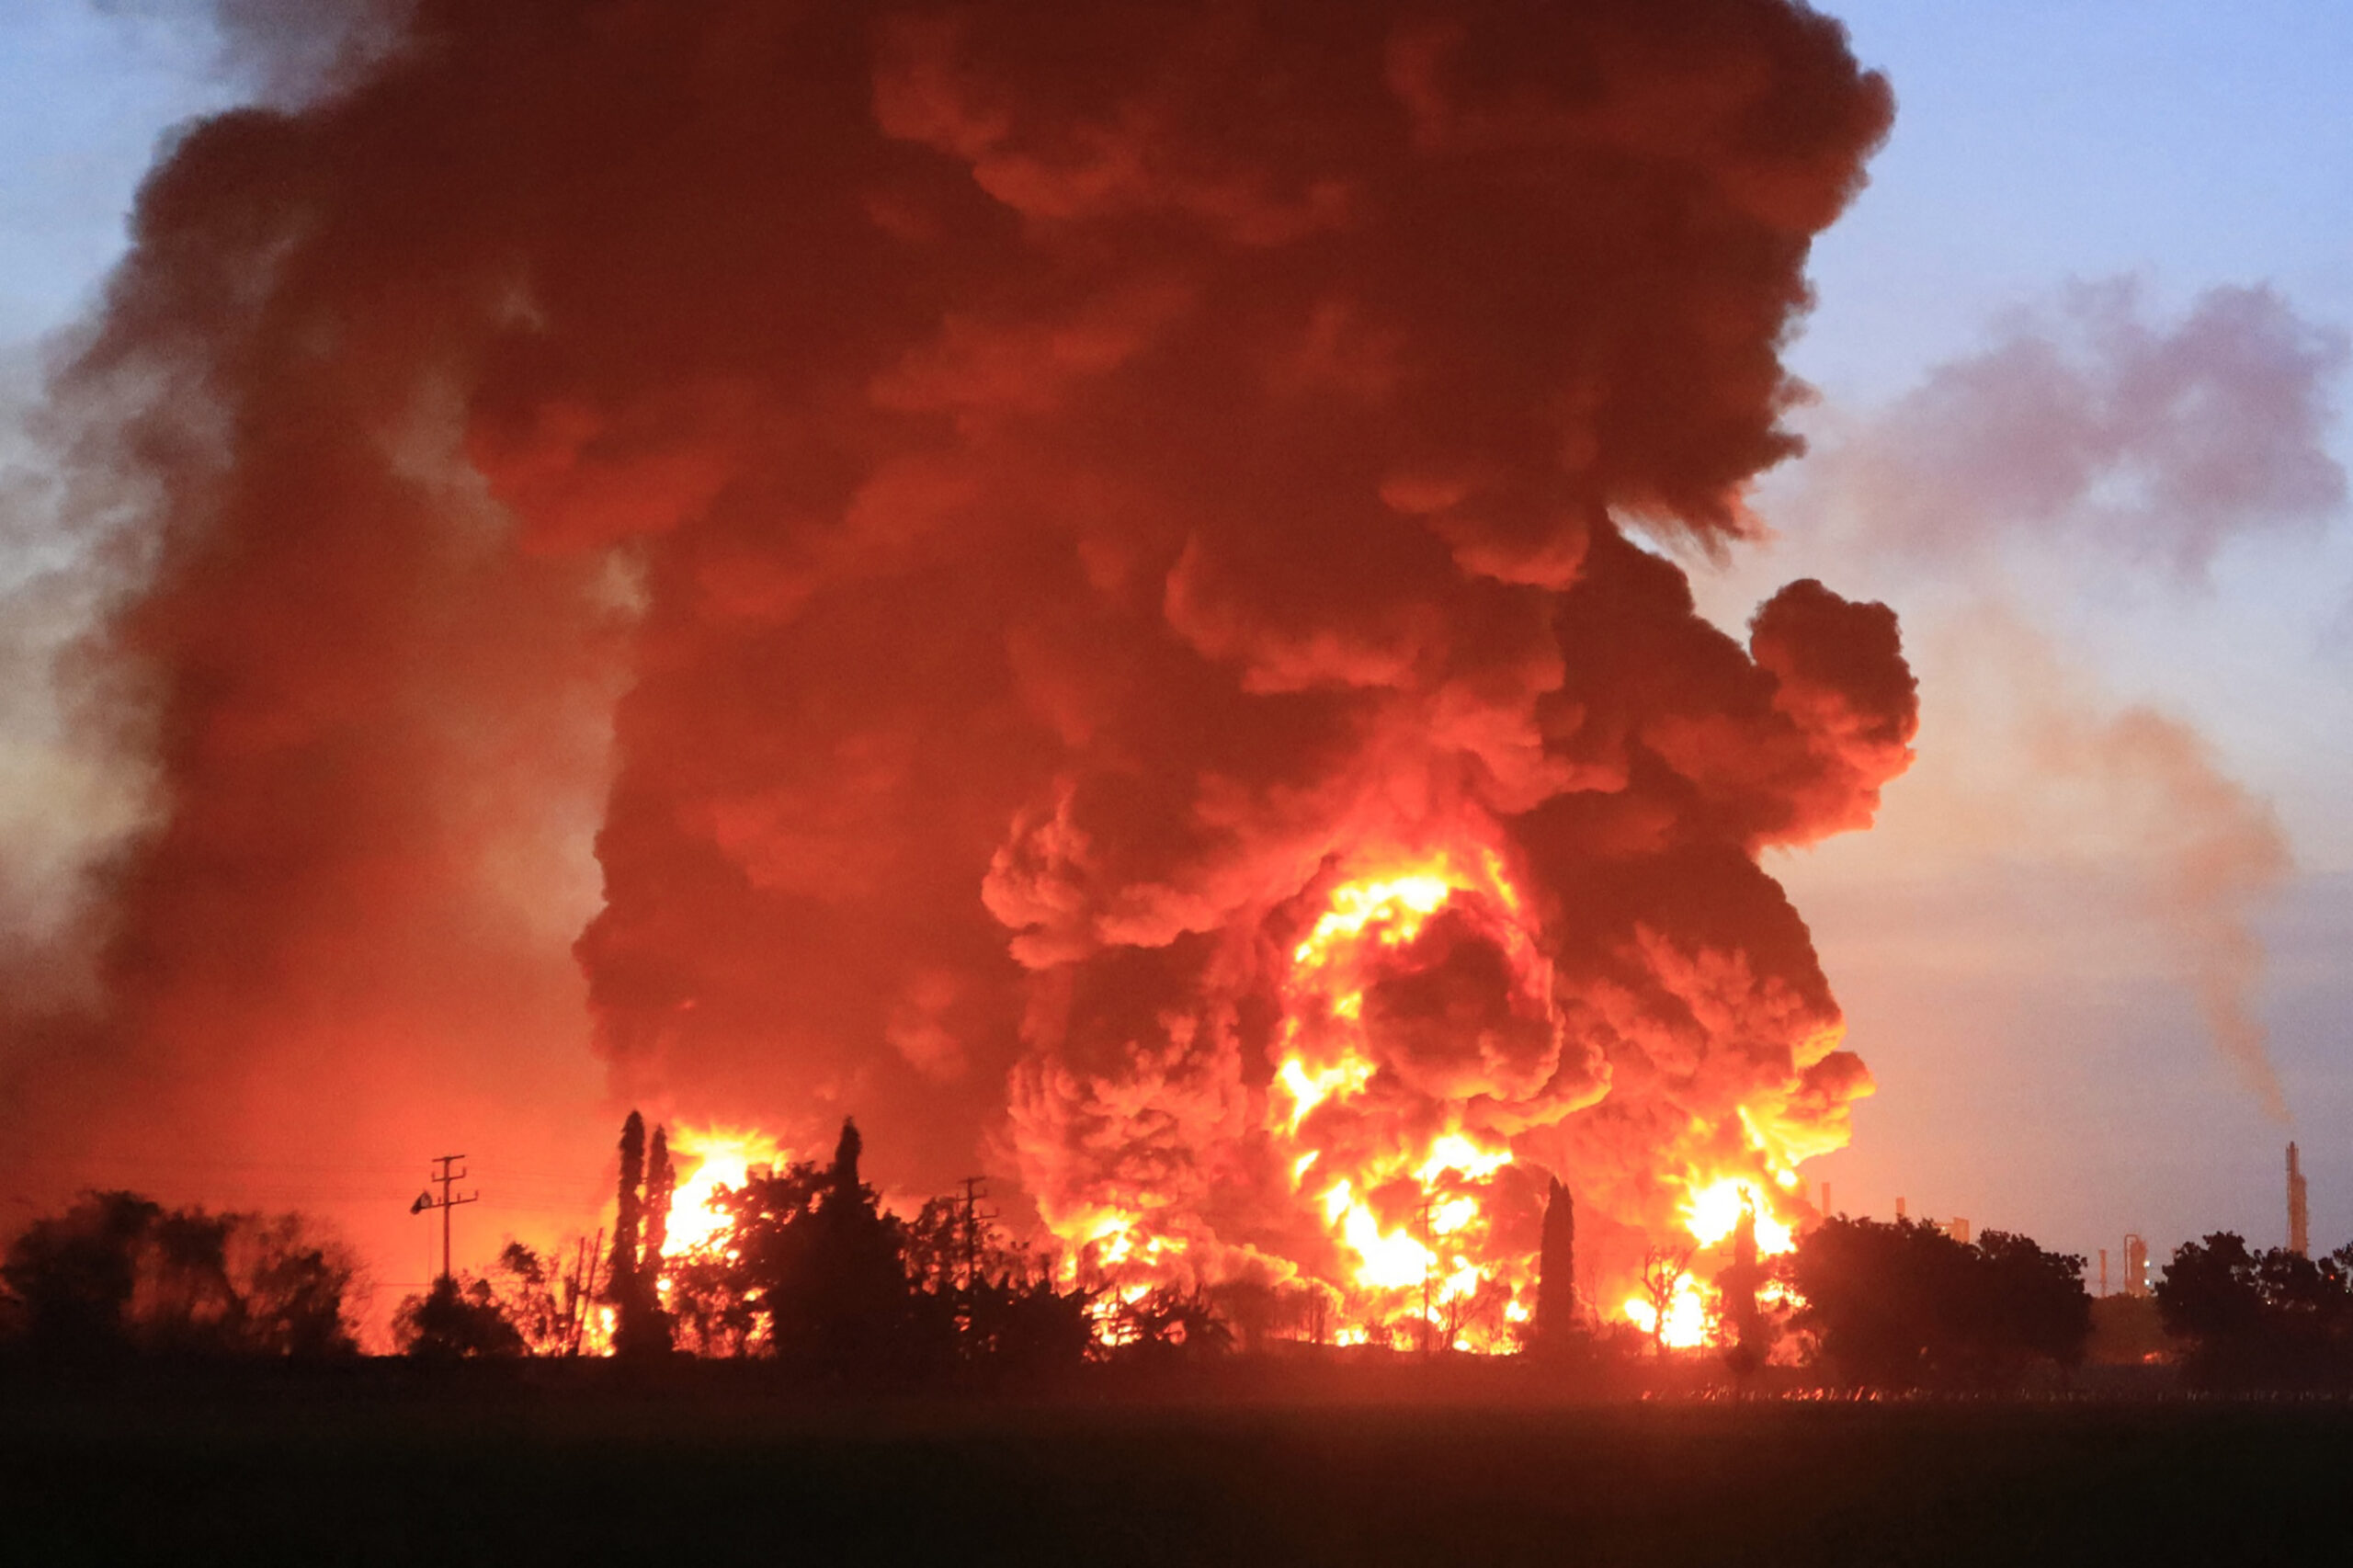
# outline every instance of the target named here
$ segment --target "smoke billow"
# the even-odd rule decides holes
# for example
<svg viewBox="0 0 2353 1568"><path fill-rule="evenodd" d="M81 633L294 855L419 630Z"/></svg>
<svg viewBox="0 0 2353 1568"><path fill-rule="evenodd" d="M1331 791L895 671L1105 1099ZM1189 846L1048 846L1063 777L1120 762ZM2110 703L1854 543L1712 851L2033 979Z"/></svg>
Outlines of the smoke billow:
<svg viewBox="0 0 2353 1568"><path fill-rule="evenodd" d="M1819 459L1823 488L1840 492L1869 536L1936 555L2017 533L2087 544L2109 559L2152 560L2187 576L2200 576L2232 539L2272 531L2318 528L2346 505L2347 476L2326 449L2332 384L2353 357L2344 332L2308 321L2270 288L2216 287L2202 293L2177 321L2152 320L2143 288L2129 278L2075 286L2052 309L2018 312L1985 348L1939 366L1917 387Z"/></svg>
<svg viewBox="0 0 2353 1568"><path fill-rule="evenodd" d="M2290 1120L2284 1093L2268 1056L2267 1033L2253 1004L2266 959L2252 916L2285 879L2293 866L2285 836L2269 805L2220 770L2204 738L2188 724L2144 708L2133 706L2088 725L2074 714L2041 737L2048 756L2061 767L2099 778L2125 807L2137 848L2160 869L2153 892L2157 920L2171 936L2188 971L2210 1035L2234 1074L2275 1122Z"/></svg>
<svg viewBox="0 0 2353 1568"><path fill-rule="evenodd" d="M323 97L189 128L142 193L135 248L55 397L75 423L77 472L138 489L125 592L101 639L163 779L159 818L103 875L109 1006L9 1066L29 1117L121 1104L287 1108L292 1083L384 1096L415 1124L430 1091L390 1064L423 1037L493 1054L577 1027L561 938L590 804L604 894L577 943L596 1046L626 1093L800 1132L855 1108L893 1180L933 1185L1002 1159L1066 1238L1149 1233L1209 1273L1317 1271L1321 1235L1292 1145L1367 1169L1439 1135L1567 1176L1599 1225L1665 1222L1686 1183L1728 1170L1768 1180L1845 1137L1845 1106L1868 1087L1801 922L1757 852L1863 825L1908 756L1916 707L1891 613L1800 582L1759 610L1746 648L1696 615L1683 575L1627 529L1722 545L1742 535L1745 483L1795 449L1778 347L1804 303L1807 245L1852 195L1892 110L1832 21L1785 2L786 5L421 0ZM1290 1055L1336 1085L1278 1095ZM529 1102L521 1070L478 1092Z"/></svg>
<svg viewBox="0 0 2353 1568"><path fill-rule="evenodd" d="M1949 685L1994 678L2039 801L2083 790L2097 803L2061 833L2063 858L2097 844L2144 869L2144 915L2173 949L2223 1062L2273 1119L2288 1119L2255 1002L2265 961L2253 917L2292 869L2288 840L2268 802L2229 777L2211 743L2183 718L2114 699L2077 673L2016 606L2031 586L2111 595L2121 565L2154 565L2192 587L2234 542L2317 530L2346 506L2347 478L2326 447L2336 383L2353 357L2343 331L2309 320L2271 288L2211 288L2166 320L2134 279L2076 285L2051 305L2012 313L1983 348L1941 365L1893 404L1845 422L1812 460L1798 500L1810 529L1850 548L1927 562L1973 597L1962 614ZM1991 838L2014 848L2032 812L2022 801L2002 810Z"/></svg>

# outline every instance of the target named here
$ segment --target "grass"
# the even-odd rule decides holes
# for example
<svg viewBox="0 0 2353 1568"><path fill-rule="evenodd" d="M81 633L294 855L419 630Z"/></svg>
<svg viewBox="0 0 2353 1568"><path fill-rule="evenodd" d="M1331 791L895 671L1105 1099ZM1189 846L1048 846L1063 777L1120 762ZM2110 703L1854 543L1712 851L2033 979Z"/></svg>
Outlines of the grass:
<svg viewBox="0 0 2353 1568"><path fill-rule="evenodd" d="M427 1381L363 1370L343 1378L0 1391L0 1472L12 1497L4 1526L13 1562L468 1563L645 1562L688 1568L788 1562L1449 1564L1961 1563L2066 1562L2340 1562L2347 1559L2337 1497L2353 1470L2353 1407L2333 1403L1541 1403L1392 1385L1248 1400L1091 1395L1032 1403L899 1401L832 1404L782 1397L755 1381L704 1375L635 1385L610 1377L509 1376Z"/></svg>

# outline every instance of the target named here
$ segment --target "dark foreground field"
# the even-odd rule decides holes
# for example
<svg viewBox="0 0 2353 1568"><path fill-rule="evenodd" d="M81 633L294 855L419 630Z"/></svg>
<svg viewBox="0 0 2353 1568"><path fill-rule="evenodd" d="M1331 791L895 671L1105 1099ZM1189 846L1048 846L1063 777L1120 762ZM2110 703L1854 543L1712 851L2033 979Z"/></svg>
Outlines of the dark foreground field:
<svg viewBox="0 0 2353 1568"><path fill-rule="evenodd" d="M2353 1409L2333 1403L1530 1404L1402 1389L1213 1404L1190 1397L1075 1398L1051 1404L915 1403L819 1406L713 1382L641 1387L473 1380L453 1384L369 1376L252 1388L128 1381L103 1389L0 1391L1 1562L635 1563L689 1568L746 1562L1431 1563L1688 1563L2334 1562L2353 1562Z"/></svg>

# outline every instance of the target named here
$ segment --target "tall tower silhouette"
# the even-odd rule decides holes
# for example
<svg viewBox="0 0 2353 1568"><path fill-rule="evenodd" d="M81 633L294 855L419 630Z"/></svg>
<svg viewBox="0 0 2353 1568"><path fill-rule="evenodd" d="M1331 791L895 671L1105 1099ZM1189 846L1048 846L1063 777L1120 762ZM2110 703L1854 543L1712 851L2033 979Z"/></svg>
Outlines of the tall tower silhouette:
<svg viewBox="0 0 2353 1568"><path fill-rule="evenodd" d="M2292 1141L2287 1148L2288 1250L2299 1256L2309 1256L2307 1190L2306 1179L2301 1170L2297 1145Z"/></svg>

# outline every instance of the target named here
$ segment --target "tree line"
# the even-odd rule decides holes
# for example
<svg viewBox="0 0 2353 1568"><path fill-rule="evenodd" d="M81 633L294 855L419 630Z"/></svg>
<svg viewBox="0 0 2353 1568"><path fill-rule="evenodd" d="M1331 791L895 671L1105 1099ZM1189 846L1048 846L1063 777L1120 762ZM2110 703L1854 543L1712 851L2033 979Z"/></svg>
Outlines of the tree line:
<svg viewBox="0 0 2353 1568"><path fill-rule="evenodd" d="M859 1173L863 1141L854 1122L846 1120L831 1161L756 1170L717 1199L728 1221L718 1244L668 1258L665 1229L676 1178L664 1135L633 1112L623 1126L613 1238L594 1298L602 1310L597 1334L582 1335L576 1309L561 1301L547 1265L531 1250L511 1243L492 1272L439 1280L431 1291L402 1304L395 1336L407 1354L427 1358L575 1354L601 1339L619 1358L763 1356L813 1381L866 1384L967 1376L1036 1381L1071 1370L1106 1348L1097 1320L1111 1319L1109 1340L1132 1358L1214 1346L1222 1328L1193 1297L1167 1290L1104 1311L1099 1292L1060 1284L1046 1260L1007 1244L964 1206L935 1199L910 1219L887 1211Z"/></svg>
<svg viewBox="0 0 2353 1568"><path fill-rule="evenodd" d="M402 1302L393 1319L397 1347L424 1360L609 1353L622 1358L763 1357L815 1384L1048 1381L1093 1359L1181 1365L1221 1356L1260 1332L1247 1290L1114 1295L1072 1283L1044 1256L1009 1244L968 1204L938 1198L909 1217L889 1212L860 1174L862 1138L847 1120L831 1159L758 1169L716 1200L727 1221L716 1244L674 1257L665 1231L676 1178L664 1133L632 1113L623 1127L612 1242L568 1280L534 1249L511 1241L490 1269L446 1277ZM1784 1383L1852 1389L1994 1391L2070 1379L2084 1360L2095 1312L2079 1256L2046 1251L2027 1236L1993 1231L1963 1243L1929 1222L1833 1217L1808 1230L1781 1258L1758 1257L1752 1214L1744 1214L1714 1286L1713 1343L1684 1364L1718 1357L1736 1385L1750 1388L1773 1367ZM344 1247L305 1218L167 1207L127 1191L95 1191L23 1229L0 1261L0 1354L63 1363L128 1358L325 1358L356 1355L357 1264ZM2148 1309L2151 1345L2197 1388L2353 1390L2353 1244L2316 1260L2220 1233L2177 1248L2147 1301L2103 1303ZM1669 1352L1633 1326L1574 1315L1569 1197L1556 1187L1542 1262L1541 1307L1523 1347L1555 1362L1633 1364ZM1646 1277L1661 1304L1672 1295L1690 1255L1654 1251Z"/></svg>
<svg viewBox="0 0 2353 1568"><path fill-rule="evenodd" d="M2177 1248L2153 1292L2165 1331L2188 1345L2183 1371L2194 1385L2213 1389L2353 1390L2353 1243L2316 1260L2283 1247L2254 1252L2236 1233L2218 1233Z"/></svg>
<svg viewBox="0 0 2353 1568"><path fill-rule="evenodd" d="M348 1250L301 1216L170 1209L133 1193L117 1190L86 1192L62 1214L38 1219L13 1240L0 1267L0 1346L44 1362L71 1364L124 1358L325 1358L354 1354L358 1346L348 1306L358 1269Z"/></svg>
<svg viewBox="0 0 2353 1568"><path fill-rule="evenodd" d="M1801 1304L1789 1313L1790 1326L1811 1336L1816 1366L1835 1383L1860 1388L1989 1390L2016 1387L2048 1370L2064 1378L2081 1364L2092 1327L2091 1298L2083 1286L2083 1256L2046 1251L2026 1236L1991 1230L1966 1243L1931 1223L1902 1219L1886 1222L1840 1215L1830 1218L1802 1234L1779 1271Z"/></svg>

